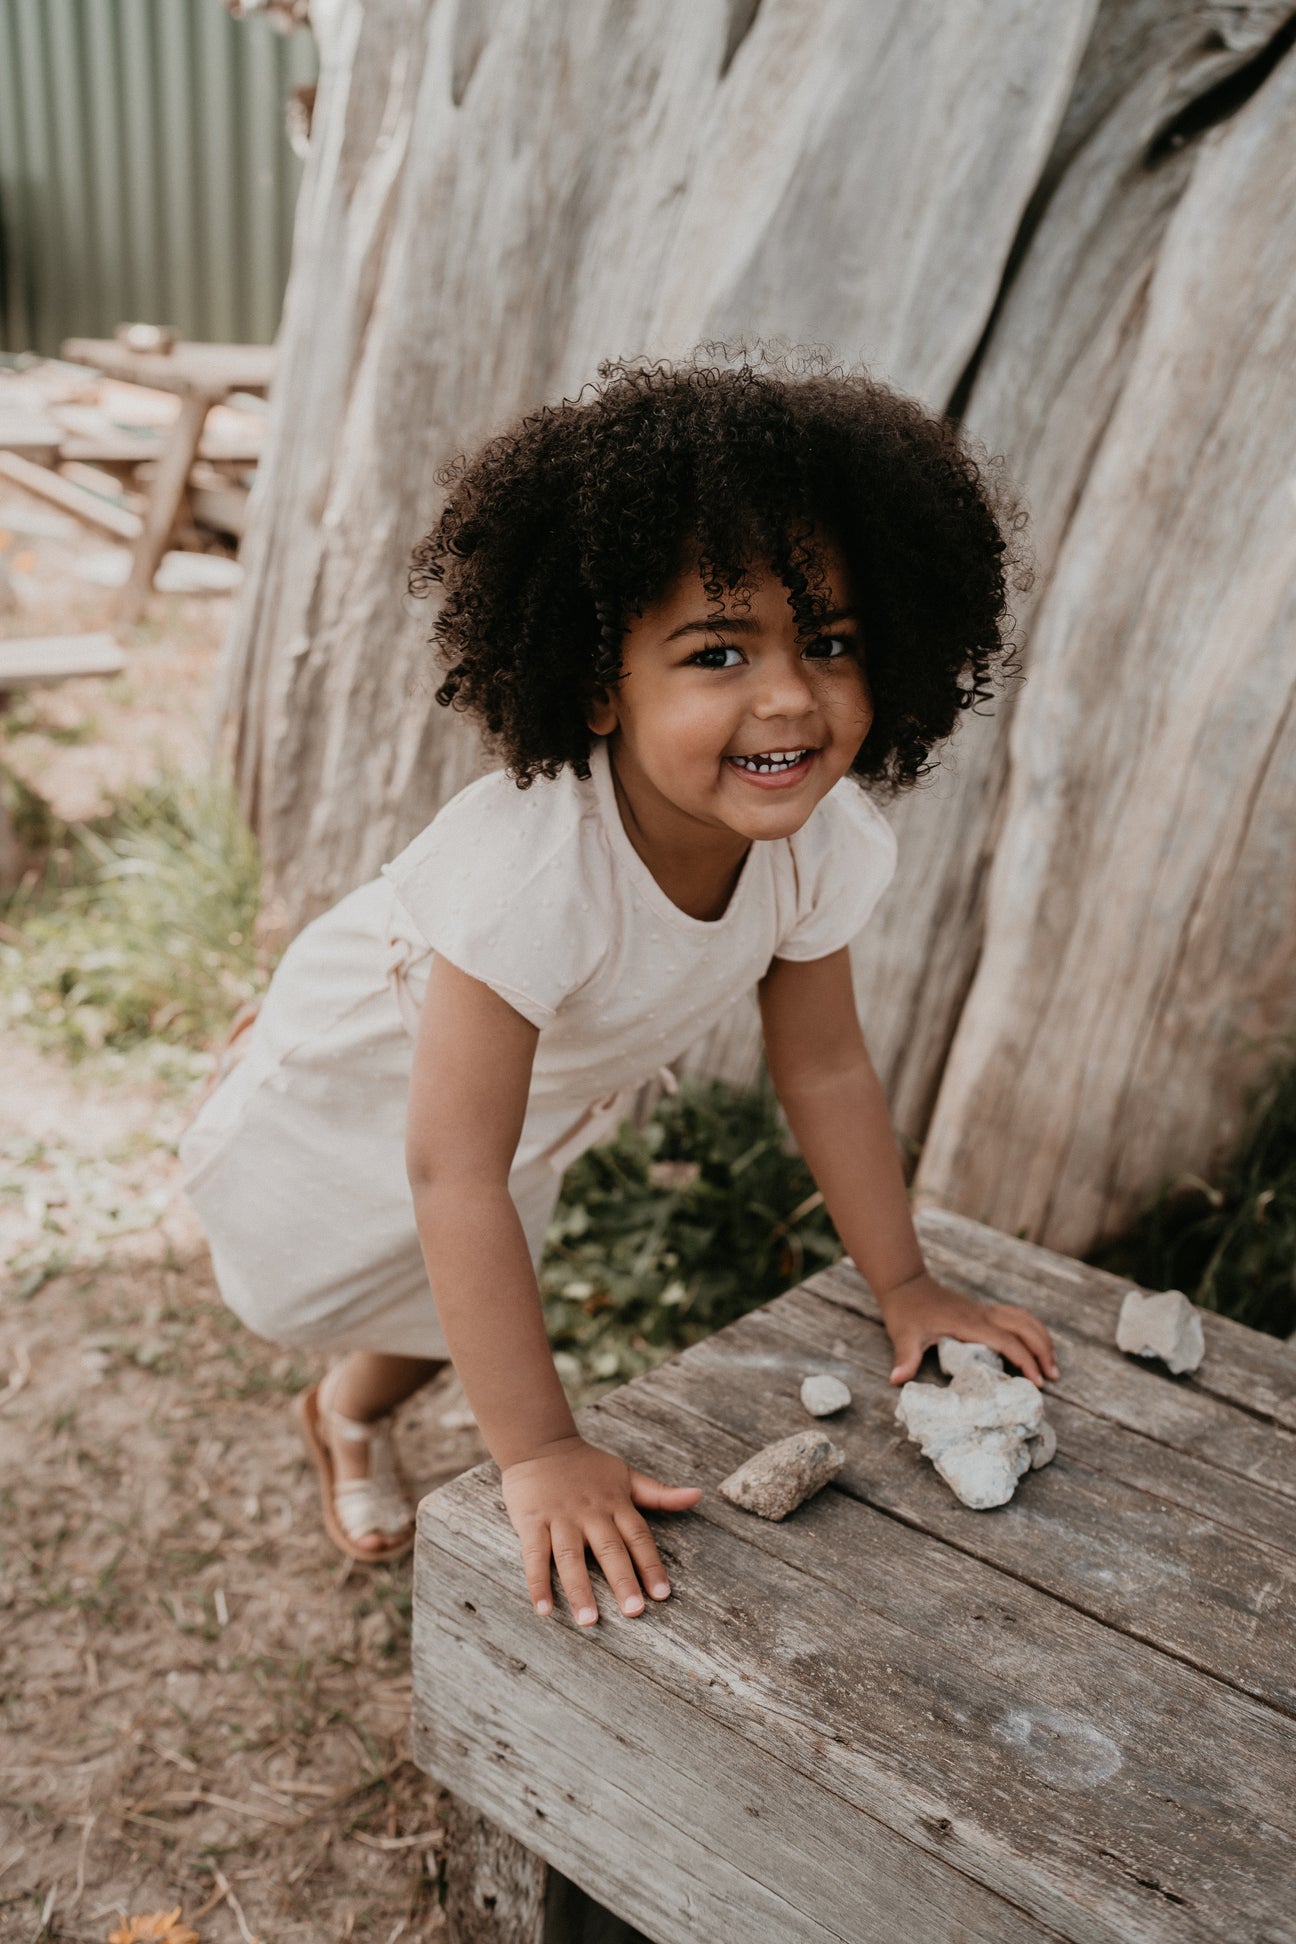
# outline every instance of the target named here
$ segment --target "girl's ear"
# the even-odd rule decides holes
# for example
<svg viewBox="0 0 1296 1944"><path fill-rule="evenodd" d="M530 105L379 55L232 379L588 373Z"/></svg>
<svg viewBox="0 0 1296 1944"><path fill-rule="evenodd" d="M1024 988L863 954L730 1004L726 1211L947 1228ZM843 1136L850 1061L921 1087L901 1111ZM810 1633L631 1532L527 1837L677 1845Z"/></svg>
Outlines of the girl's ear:
<svg viewBox="0 0 1296 1944"><path fill-rule="evenodd" d="M617 711L606 690L601 688L595 691L594 697L587 706L586 721L591 732L598 735L609 735L617 725Z"/></svg>

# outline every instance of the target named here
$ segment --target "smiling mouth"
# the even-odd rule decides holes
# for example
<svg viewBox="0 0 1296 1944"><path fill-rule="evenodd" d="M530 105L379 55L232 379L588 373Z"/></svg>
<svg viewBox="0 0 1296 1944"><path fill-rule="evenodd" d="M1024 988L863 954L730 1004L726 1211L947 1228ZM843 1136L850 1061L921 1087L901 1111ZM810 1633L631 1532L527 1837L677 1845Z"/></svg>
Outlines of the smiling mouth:
<svg viewBox="0 0 1296 1944"><path fill-rule="evenodd" d="M724 760L748 774L773 775L781 774L804 765L817 751L809 746L791 750L766 752L749 756L730 756Z"/></svg>

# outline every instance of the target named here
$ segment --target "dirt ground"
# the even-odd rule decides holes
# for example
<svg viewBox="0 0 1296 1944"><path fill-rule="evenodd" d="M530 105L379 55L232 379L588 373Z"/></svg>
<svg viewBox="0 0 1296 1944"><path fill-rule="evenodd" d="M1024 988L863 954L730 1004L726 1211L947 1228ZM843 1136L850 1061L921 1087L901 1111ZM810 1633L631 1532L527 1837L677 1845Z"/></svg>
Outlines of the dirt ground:
<svg viewBox="0 0 1296 1944"><path fill-rule="evenodd" d="M291 1417L291 1396L318 1371L247 1334L219 1303L197 1220L177 1193L176 1143L203 1075L158 1077L144 1062L97 1057L74 1067L11 1033L0 1047L0 1438L3 1742L0 1746L0 1940L104 1940L124 1916L180 1908L205 1944L332 1944L342 1939L421 1940L441 1935L437 1792L408 1756L410 1566L346 1570L320 1528L315 1484ZM105 794L169 761L203 765L212 674L228 600L157 598L140 627L117 631L130 663L124 678L34 693L12 710L0 757L74 818L100 808ZM0 496L0 558L17 603L0 616L5 636L111 626L111 592L78 577L78 564L105 546L19 494ZM403 1419L402 1449L421 1491L485 1455L454 1378L443 1379Z"/></svg>

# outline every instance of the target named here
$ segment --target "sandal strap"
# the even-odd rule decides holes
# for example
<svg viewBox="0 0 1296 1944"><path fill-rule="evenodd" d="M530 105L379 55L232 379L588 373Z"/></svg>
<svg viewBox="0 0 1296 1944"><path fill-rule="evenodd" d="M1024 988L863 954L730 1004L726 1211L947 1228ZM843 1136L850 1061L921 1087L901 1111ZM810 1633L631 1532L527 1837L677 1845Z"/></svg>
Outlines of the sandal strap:
<svg viewBox="0 0 1296 1944"><path fill-rule="evenodd" d="M402 1533L413 1523L413 1505L399 1469L392 1433L393 1413L387 1413L369 1422L348 1419L329 1405L325 1390L334 1371L329 1371L317 1391L317 1407L329 1430L344 1441L366 1444L369 1448L369 1468L366 1477L334 1480L333 1504L341 1525L353 1540L375 1530L385 1536Z"/></svg>

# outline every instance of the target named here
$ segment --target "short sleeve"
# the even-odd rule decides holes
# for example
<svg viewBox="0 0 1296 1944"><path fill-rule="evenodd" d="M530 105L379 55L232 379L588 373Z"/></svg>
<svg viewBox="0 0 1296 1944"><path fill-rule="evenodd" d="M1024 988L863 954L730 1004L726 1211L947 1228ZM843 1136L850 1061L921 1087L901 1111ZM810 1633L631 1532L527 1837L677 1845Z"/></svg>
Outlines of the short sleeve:
<svg viewBox="0 0 1296 1944"><path fill-rule="evenodd" d="M855 781L844 777L821 802L803 828L789 840L796 874L796 915L794 924L776 946L774 957L807 962L830 955L849 943L865 926L895 873L897 853L896 839L888 822Z"/></svg>
<svg viewBox="0 0 1296 1944"><path fill-rule="evenodd" d="M541 779L524 792L501 770L478 780L444 806L430 825L382 871L419 936L431 950L495 991L540 1030L550 1023L566 998L589 978L601 955L596 914L607 905L584 880L589 867L581 817L561 779Z"/></svg>

